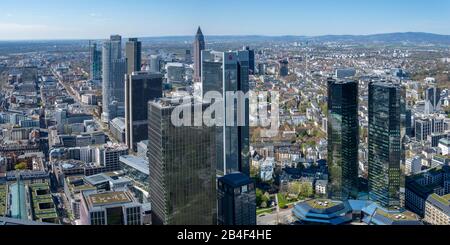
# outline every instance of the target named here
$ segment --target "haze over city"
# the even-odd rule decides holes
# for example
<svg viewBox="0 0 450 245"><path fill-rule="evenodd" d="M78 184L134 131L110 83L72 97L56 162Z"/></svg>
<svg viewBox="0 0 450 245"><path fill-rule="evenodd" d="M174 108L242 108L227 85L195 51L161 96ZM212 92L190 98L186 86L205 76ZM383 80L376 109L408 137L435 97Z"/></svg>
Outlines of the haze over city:
<svg viewBox="0 0 450 245"><path fill-rule="evenodd" d="M0 240L6 244L16 244L18 238L26 238L34 244L41 240L47 244L72 240L82 244L98 239L100 244L109 244L108 238L127 245L137 238L154 239L160 235L166 242L193 241L198 243L248 241L275 244L286 238L287 244L318 245L322 241L344 244L354 240L361 245L381 238L410 244L407 238L428 242L435 237L446 237L441 228L450 226L450 1L434 0L294 0L0 0L0 176ZM80 226L97 226L79 232L74 230Z"/></svg>
<svg viewBox="0 0 450 245"><path fill-rule="evenodd" d="M450 34L450 15L450 2L439 0L422 1L418 0L398 0L394 1L384 0L371 1L345 0L336 1L332 0L288 0L280 1L258 0L231 0L227 1L211 0L207 1L199 0L133 0L129 1L111 0L87 0L69 1L47 0L2 0L1 7L3 13L0 17L0 40L61 39L101 39L112 33L120 33L124 36L167 36L192 35L195 26L201 25L204 31L210 35L303 35L310 36L334 34L352 34L356 35L398 32L429 32L439 34Z"/></svg>

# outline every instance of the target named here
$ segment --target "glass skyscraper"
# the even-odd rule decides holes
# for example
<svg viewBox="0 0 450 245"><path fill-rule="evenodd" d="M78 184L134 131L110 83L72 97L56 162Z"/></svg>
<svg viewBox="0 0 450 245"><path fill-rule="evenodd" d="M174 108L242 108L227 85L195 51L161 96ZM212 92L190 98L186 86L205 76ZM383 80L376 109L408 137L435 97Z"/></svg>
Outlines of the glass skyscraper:
<svg viewBox="0 0 450 245"><path fill-rule="evenodd" d="M124 83L125 75L127 71L126 60L122 58L121 41L121 37L117 35L111 35L110 40L103 42L102 61L102 97L103 95L102 106L103 110L102 115L102 121L107 123L117 116L117 105L123 105L124 101Z"/></svg>
<svg viewBox="0 0 450 245"><path fill-rule="evenodd" d="M208 92L214 91L220 93L223 97L223 114L224 118L222 118L223 126L216 127L217 166L218 174L223 175L235 172L241 172L249 176L249 103L248 99L241 100L244 104L240 105L236 103L237 99L233 102L227 101L226 92L241 92L245 95L249 90L249 53L247 50L234 52L217 52L208 50L202 52L202 92L203 96ZM227 103L234 104L233 112L226 108ZM227 121L230 117L228 113L234 113L234 122ZM238 124L239 121L246 122L244 126Z"/></svg>
<svg viewBox="0 0 450 245"><path fill-rule="evenodd" d="M402 110L401 95L402 94L400 85L393 82L376 81L369 83L369 145L368 165L369 197L370 199L377 202L383 206L389 208L399 207L401 198L401 189L404 185L404 180L401 168L402 152L401 125L401 114Z"/></svg>
<svg viewBox="0 0 450 245"><path fill-rule="evenodd" d="M425 114L431 114L436 112L440 110L441 104L441 92L440 88L439 88L434 85L425 90Z"/></svg>
<svg viewBox="0 0 450 245"><path fill-rule="evenodd" d="M358 154L359 134L358 111L358 81L338 81L330 79L328 81L328 157L329 181L329 194L333 199L346 200L350 198L356 198L358 193Z"/></svg>
<svg viewBox="0 0 450 245"><path fill-rule="evenodd" d="M92 43L94 44L90 45L90 79L98 81L101 80L102 74L101 75L102 69L102 53L99 49L98 51L97 45L96 43Z"/></svg>
<svg viewBox="0 0 450 245"><path fill-rule="evenodd" d="M138 72L134 72L128 76L125 85L125 112L126 134L126 142L129 148L137 152L137 143L143 140L148 140L148 101L163 97L162 96L162 85L163 75L159 73Z"/></svg>
<svg viewBox="0 0 450 245"><path fill-rule="evenodd" d="M217 209L215 141L215 128L203 126L187 126L175 127L171 121L171 115L175 108L181 105L182 109L193 111L195 107L206 108L208 104L197 102L182 105L173 98L164 98L157 101L149 102L148 108L149 124L149 131L148 156L150 168L150 199L152 206L152 224L167 225L217 225Z"/></svg>
<svg viewBox="0 0 450 245"><path fill-rule="evenodd" d="M136 38L130 38L126 44L125 51L127 62L127 74L131 74L134 72L140 71L141 69L142 57L142 43Z"/></svg>
<svg viewBox="0 0 450 245"><path fill-rule="evenodd" d="M243 50L247 50L249 53L249 73L250 75L254 75L255 73L255 51L251 49L249 48L251 47L245 46Z"/></svg>

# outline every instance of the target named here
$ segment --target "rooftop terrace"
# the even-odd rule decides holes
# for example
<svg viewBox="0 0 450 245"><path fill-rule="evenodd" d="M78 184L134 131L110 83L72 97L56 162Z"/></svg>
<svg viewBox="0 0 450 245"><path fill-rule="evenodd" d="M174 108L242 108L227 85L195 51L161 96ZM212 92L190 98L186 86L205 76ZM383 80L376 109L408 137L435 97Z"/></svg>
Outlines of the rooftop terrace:
<svg viewBox="0 0 450 245"><path fill-rule="evenodd" d="M0 185L0 216L3 216L5 214L6 208L6 185Z"/></svg>
<svg viewBox="0 0 450 245"><path fill-rule="evenodd" d="M46 183L40 183L36 184L29 185L32 197L33 212L35 220L43 222L58 223L58 217L54 202L51 193L49 185Z"/></svg>
<svg viewBox="0 0 450 245"><path fill-rule="evenodd" d="M108 205L118 203L123 203L132 202L132 199L124 192L107 192L109 193L92 194L88 196L88 199L92 205Z"/></svg>
<svg viewBox="0 0 450 245"><path fill-rule="evenodd" d="M450 194L444 195L445 196L440 196L434 193L434 194L431 195L432 198L446 206L450 206Z"/></svg>
<svg viewBox="0 0 450 245"><path fill-rule="evenodd" d="M397 221L401 221L399 220L406 221L414 221L418 220L418 219L417 215L409 211L405 211L400 213L394 212L396 213L389 213L384 211L380 209L377 209L376 213L392 220Z"/></svg>
<svg viewBox="0 0 450 245"><path fill-rule="evenodd" d="M333 207L339 204L334 201L326 199L314 199L316 200L310 200L305 202L313 208L316 209L325 209Z"/></svg>

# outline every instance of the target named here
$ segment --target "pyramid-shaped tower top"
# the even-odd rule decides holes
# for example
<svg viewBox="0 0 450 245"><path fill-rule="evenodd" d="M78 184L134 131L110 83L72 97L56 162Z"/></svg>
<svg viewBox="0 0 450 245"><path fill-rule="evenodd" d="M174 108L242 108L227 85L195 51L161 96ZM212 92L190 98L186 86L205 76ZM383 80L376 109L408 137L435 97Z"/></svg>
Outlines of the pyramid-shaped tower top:
<svg viewBox="0 0 450 245"><path fill-rule="evenodd" d="M197 32L197 34L195 35L199 36L203 36L200 26L199 25Z"/></svg>

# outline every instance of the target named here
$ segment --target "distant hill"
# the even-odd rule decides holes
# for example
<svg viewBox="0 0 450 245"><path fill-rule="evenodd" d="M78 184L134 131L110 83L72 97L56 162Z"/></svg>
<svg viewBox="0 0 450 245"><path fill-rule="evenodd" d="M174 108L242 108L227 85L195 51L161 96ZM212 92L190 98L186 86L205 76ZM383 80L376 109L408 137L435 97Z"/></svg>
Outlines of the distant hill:
<svg viewBox="0 0 450 245"><path fill-rule="evenodd" d="M420 32L400 32L398 33L392 33L365 35L333 35L311 36L302 36L290 35L278 36L256 35L206 35L206 41L209 42L291 42L303 42L307 41L328 42L343 42L366 43L420 43L425 44L429 43L450 45L450 35L444 35ZM11 46L15 46L20 45L24 47L51 45L57 47L66 46L87 45L89 40L77 39L79 40L48 40L4 41L0 41L0 53L2 48L7 49ZM191 43L195 36L159 36L157 37L138 37L142 42L157 43ZM127 37L124 37L124 43ZM102 41L99 38L97 41Z"/></svg>
<svg viewBox="0 0 450 245"><path fill-rule="evenodd" d="M429 33L417 32L406 32L404 33L388 33L384 34L362 35L329 35L313 37L308 38L311 39L321 41L342 41L365 42L372 42L395 43L403 42L416 43L435 43L450 44L450 35L442 35Z"/></svg>
<svg viewBox="0 0 450 245"><path fill-rule="evenodd" d="M295 35L277 36L251 35L228 35L218 36L216 35L206 36L207 42L248 41L258 42L271 41L307 41L330 42L345 42L368 43L422 43L445 44L450 44L450 35L443 35L419 32L406 32L404 33L391 33L367 35L334 35L312 36L293 36ZM153 42L192 42L194 36L167 36L165 37L146 37L140 38L144 41Z"/></svg>

